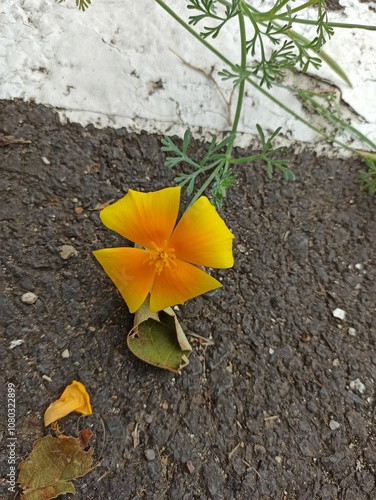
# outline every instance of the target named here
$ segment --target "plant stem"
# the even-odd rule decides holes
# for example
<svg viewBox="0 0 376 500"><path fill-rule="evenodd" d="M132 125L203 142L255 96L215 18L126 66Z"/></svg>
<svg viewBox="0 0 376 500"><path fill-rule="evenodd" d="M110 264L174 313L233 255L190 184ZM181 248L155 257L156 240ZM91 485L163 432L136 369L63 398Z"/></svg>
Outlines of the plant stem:
<svg viewBox="0 0 376 500"><path fill-rule="evenodd" d="M336 116L329 110L323 106L312 97L306 98L296 89L295 90L291 87L288 87L291 92L296 93L300 97L311 105L313 109L317 112L322 116L328 115L328 120L331 120L345 130L347 130L356 137L362 142L367 144L373 151L376 151L376 144L358 130L348 123L341 118Z"/></svg>
<svg viewBox="0 0 376 500"><path fill-rule="evenodd" d="M325 51L319 50L318 52L314 51L339 77L351 88L352 88L351 82L344 71L335 60L330 57ZM287 30L287 35L293 40L297 40L303 42L304 45L309 43L308 39L291 29ZM274 23L278 26L278 23Z"/></svg>
<svg viewBox="0 0 376 500"><path fill-rule="evenodd" d="M337 144L345 149L349 150L349 151L358 153L357 150L343 143L335 138L331 136L321 129L320 129L308 122L303 118L299 115L286 106L280 101L272 95L267 91L258 85L254 81L249 78L246 79L249 83L266 97L291 115L296 119L314 131L323 136L329 141Z"/></svg>
<svg viewBox="0 0 376 500"><path fill-rule="evenodd" d="M189 204L187 208L187 209L203 194L206 189L212 182L222 169L223 169L224 163L227 163L227 160L223 160L219 164L206 180L203 184L199 189Z"/></svg>
<svg viewBox="0 0 376 500"><path fill-rule="evenodd" d="M295 18L291 18L291 14L293 14L301 10L309 7L319 3L319 0L310 0L302 5L293 9L289 12L285 12L277 15L269 15L273 11L265 12L261 12L255 8L250 5L246 4L247 8L252 11L257 22L264 22L277 20L281 20L281 21L301 24L305 24L317 26L317 20L310 20ZM334 22L325 23L328 27L350 29L361 29L373 31L376 31L376 25L366 25L346 23Z"/></svg>
<svg viewBox="0 0 376 500"><path fill-rule="evenodd" d="M230 161L231 164L235 164L248 163L260 160L264 158L264 155L262 154L258 154L253 156L248 157L236 158L232 158Z"/></svg>
<svg viewBox="0 0 376 500"><path fill-rule="evenodd" d="M365 25L345 23L333 22L326 22L326 26L333 28L356 29L360 29L372 31L376 31L376 26L372 25ZM292 24L293 23L311 25L317 26L317 21L313 20L309 20L296 18L291 19ZM281 20L286 22L290 20L289 14L282 14L274 17L275 20Z"/></svg>
<svg viewBox="0 0 376 500"><path fill-rule="evenodd" d="M184 157L184 161L191 166L192 166L197 169L200 169L200 165L187 156L185 154Z"/></svg>
<svg viewBox="0 0 376 500"><path fill-rule="evenodd" d="M314 5L320 1L318 0L309 0L309 1L293 9L291 9L290 13L293 14L300 11L310 7ZM286 12L285 15L288 15ZM280 15L282 15L281 13Z"/></svg>
<svg viewBox="0 0 376 500"><path fill-rule="evenodd" d="M273 19L278 11L286 5L290 0L283 0L280 2L275 4L273 8L272 8L269 12L265 13ZM316 1L318 0L313 0Z"/></svg>
<svg viewBox="0 0 376 500"><path fill-rule="evenodd" d="M247 55L246 50L246 34L244 18L243 12L240 9L238 13L239 28L240 32L241 50L241 61L240 65L243 75L246 70L246 59ZM236 136L241 114L243 104L245 89L245 79L242 79L239 85L238 93L238 97L237 104L232 127L231 134L232 135ZM234 143L232 140L228 145L226 151L226 157L228 160L230 159ZM228 162L226 162L225 173L228 169Z"/></svg>
<svg viewBox="0 0 376 500"><path fill-rule="evenodd" d="M220 162L219 164L197 192L190 203L189 207L198 199L219 173L225 174L228 172L231 161L231 155L234 145L234 141L231 141L227 147L224 161ZM238 10L238 16L241 46L241 60L240 65L242 72L246 72L246 59L247 55L246 48L246 33L244 17L242 10ZM242 110L245 90L245 79L242 79L239 85L237 103L231 133L231 135L236 136Z"/></svg>
<svg viewBox="0 0 376 500"><path fill-rule="evenodd" d="M322 130L313 125L289 108L263 88L256 83L251 78L247 77L246 80L258 91L292 116L297 120L305 125L312 130L326 138L330 142L337 144L345 149L363 156L365 153L357 150L345 144L331 136ZM234 64L215 48L205 39L204 39L195 31L169 7L166 4L163 0L154 0L187 31L195 38L227 65L236 72ZM357 28L369 29L376 30L376 26L367 26L337 23L328 23L334 27ZM214 178L219 169L219 165L214 171L209 178ZM308 21L304 24L308 24L317 25L316 21ZM208 186L207 182L205 182L205 188ZM200 188L200 196L203 191ZM233 146L231 146L230 153L231 153ZM282 16L276 16L276 18L280 18ZM241 21L239 16L239 26ZM196 195L194 200L197 199L197 195ZM239 126L237 122L236 127ZM244 95L241 97L243 99Z"/></svg>

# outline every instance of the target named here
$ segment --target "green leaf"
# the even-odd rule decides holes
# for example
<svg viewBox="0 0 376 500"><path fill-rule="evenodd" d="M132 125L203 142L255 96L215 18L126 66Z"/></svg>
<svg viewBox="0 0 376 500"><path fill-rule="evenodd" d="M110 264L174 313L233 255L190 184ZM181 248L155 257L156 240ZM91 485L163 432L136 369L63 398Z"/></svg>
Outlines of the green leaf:
<svg viewBox="0 0 376 500"><path fill-rule="evenodd" d="M87 9L90 4L91 4L91 0L76 0L76 4L79 8L80 10L85 11L86 7Z"/></svg>
<svg viewBox="0 0 376 500"><path fill-rule="evenodd" d="M185 155L187 151L187 149L188 147L192 138L192 134L189 128L185 132L183 142L182 151Z"/></svg>
<svg viewBox="0 0 376 500"><path fill-rule="evenodd" d="M348 86L352 88L352 84L344 70L340 67L338 63L330 57L327 53L321 50L317 53L323 61L345 82ZM307 38L291 29L288 31L288 35L294 40L306 46L308 46L310 42ZM303 67L303 72L307 71L310 60L307 60L306 67ZM316 60L317 63L317 57Z"/></svg>
<svg viewBox="0 0 376 500"><path fill-rule="evenodd" d="M211 157L212 155L212 154L227 146L231 143L233 143L236 137L236 135L235 134L231 134L223 139L220 143L213 148L211 152Z"/></svg>
<svg viewBox="0 0 376 500"><path fill-rule="evenodd" d="M149 297L135 314L134 327L128 335L127 340L128 347L135 356L149 364L175 372L180 372L181 369L189 363L188 358L192 349L178 320L174 312L171 308L167 308L157 313L151 313L149 306Z"/></svg>
<svg viewBox="0 0 376 500"><path fill-rule="evenodd" d="M263 146L265 146L266 142L265 141L265 136L263 131L260 125L258 124L256 124L256 128L260 138Z"/></svg>
<svg viewBox="0 0 376 500"><path fill-rule="evenodd" d="M79 7L79 10L85 11L86 7L87 9L90 4L91 4L91 0L76 0L76 6ZM57 0L58 3L62 3L66 0Z"/></svg>
<svg viewBox="0 0 376 500"><path fill-rule="evenodd" d="M369 169L368 171L360 171L358 175L359 175L359 180L362 186L367 189L370 194L376 193L376 159L373 159L370 154L368 158L367 156L364 160Z"/></svg>

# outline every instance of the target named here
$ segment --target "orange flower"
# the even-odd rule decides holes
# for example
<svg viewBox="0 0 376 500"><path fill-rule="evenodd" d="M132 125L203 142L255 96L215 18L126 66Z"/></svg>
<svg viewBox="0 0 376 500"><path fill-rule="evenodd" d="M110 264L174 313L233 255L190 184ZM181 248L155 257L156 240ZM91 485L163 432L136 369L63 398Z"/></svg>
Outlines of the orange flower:
<svg viewBox="0 0 376 500"><path fill-rule="evenodd" d="M145 193L129 190L126 196L100 212L100 217L105 226L144 248L121 248L103 249L92 252L119 290L132 313L138 310L150 292L150 310L156 312L170 306L182 303L189 299L222 286L220 282L195 266L202 266L218 268L228 268L233 266L232 241L234 237L207 198L202 195L185 213L176 225L180 201L180 187L170 187L155 192Z"/></svg>
<svg viewBox="0 0 376 500"><path fill-rule="evenodd" d="M84 385L76 380L73 380L72 384L66 387L61 397L50 405L47 409L44 415L44 425L47 426L72 412L76 412L81 414L88 415L92 414L92 410L89 396Z"/></svg>

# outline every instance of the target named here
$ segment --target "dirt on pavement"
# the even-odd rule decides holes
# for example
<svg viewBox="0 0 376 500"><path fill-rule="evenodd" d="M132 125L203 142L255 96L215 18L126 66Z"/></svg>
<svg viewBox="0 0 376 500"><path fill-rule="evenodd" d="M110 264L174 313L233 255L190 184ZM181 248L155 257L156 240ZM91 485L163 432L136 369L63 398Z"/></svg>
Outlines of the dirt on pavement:
<svg viewBox="0 0 376 500"><path fill-rule="evenodd" d="M91 250L128 244L101 224L97 206L123 196L129 188L147 191L173 185L175 173L165 169L158 136L72 124L62 125L53 109L20 101L0 101L0 133L32 141L0 147L1 229L1 383L4 404L0 405L0 421L7 422L6 389L8 381L16 386L17 464L28 455L35 440L45 435L43 412L73 379L82 381L90 394L94 413L83 422L94 429L95 469L75 482L78 499L200 499L360 500L376 498L376 440L375 423L376 336L375 323L376 301L376 198L358 187L357 172L364 167L358 159L333 160L307 151L299 155L287 154L297 181L287 183L278 175L268 181L264 165L239 167L237 185L230 190L221 214L235 235L233 269L212 272L223 281L223 289L190 301L176 311L185 329L208 339L190 338L194 349L189 364L179 376L147 365L135 358L127 348L125 338L133 319L119 293L93 257ZM12 498L6 480L8 471L5 426L1 426L0 498ZM39 296L35 304L24 304L20 296L29 291ZM77 416L65 418L61 427L76 430ZM64 260L60 253L63 245L75 247L71 257ZM337 307L345 312L344 320L332 315ZM195 143L196 154L208 145ZM24 342L10 349L16 339ZM61 357L66 349L70 357Z"/></svg>

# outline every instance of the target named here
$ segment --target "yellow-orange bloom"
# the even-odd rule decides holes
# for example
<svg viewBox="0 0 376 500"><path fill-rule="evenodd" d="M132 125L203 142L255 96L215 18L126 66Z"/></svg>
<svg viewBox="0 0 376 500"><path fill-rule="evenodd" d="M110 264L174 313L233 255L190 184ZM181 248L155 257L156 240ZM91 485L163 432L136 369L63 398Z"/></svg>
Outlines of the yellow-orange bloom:
<svg viewBox="0 0 376 500"><path fill-rule="evenodd" d="M89 396L84 385L76 380L73 380L72 384L66 387L61 397L50 405L47 409L44 415L44 425L47 426L56 421L73 412L76 412L84 415L88 415L92 414L92 410Z"/></svg>
<svg viewBox="0 0 376 500"><path fill-rule="evenodd" d="M103 249L92 252L119 290L132 313L138 310L150 292L150 308L153 313L170 306L183 303L187 300L222 286L221 283L196 266L203 266L217 268L228 268L233 266L232 241L234 237L207 198L202 195L185 213L176 225L180 202L180 187L172 187L153 192L144 193L131 190L121 199L101 211L100 216L104 225L143 248L121 248Z"/></svg>

